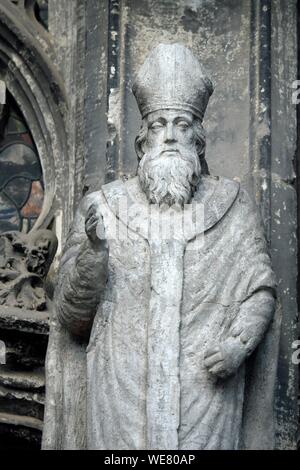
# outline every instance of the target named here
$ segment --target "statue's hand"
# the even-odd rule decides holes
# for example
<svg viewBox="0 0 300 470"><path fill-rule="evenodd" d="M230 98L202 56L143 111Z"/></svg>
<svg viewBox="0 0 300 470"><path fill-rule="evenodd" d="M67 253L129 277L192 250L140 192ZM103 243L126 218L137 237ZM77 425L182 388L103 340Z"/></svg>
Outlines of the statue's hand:
<svg viewBox="0 0 300 470"><path fill-rule="evenodd" d="M93 203L88 210L85 221L85 230L88 238L93 246L106 246L104 225L102 215L97 210L97 206Z"/></svg>
<svg viewBox="0 0 300 470"><path fill-rule="evenodd" d="M226 378L236 373L239 367L243 362L246 358L247 354L245 347L238 337L231 337L217 345L207 350L204 356L204 364L212 375L222 378Z"/></svg>

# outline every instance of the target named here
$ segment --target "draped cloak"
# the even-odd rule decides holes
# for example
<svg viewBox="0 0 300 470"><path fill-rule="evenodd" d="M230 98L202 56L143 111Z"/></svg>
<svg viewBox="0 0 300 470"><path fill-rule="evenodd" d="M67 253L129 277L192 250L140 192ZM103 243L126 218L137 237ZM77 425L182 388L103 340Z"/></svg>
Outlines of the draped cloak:
<svg viewBox="0 0 300 470"><path fill-rule="evenodd" d="M247 309L247 303L255 293L265 289L275 294L275 281L259 216L247 193L235 182L224 178L204 176L189 208L191 216L184 220L179 212L173 214L174 231L171 237L149 236L149 205L136 177L126 182L117 181L103 186L101 190L85 197L77 213L66 244L58 278L56 297L61 298L71 272L76 268L76 258L86 237L84 223L87 210L92 203L97 205L102 216L109 247L108 278L97 309L88 346L70 333L57 319L57 300L53 312L47 356L47 381L43 444L44 449L268 449L274 447L274 425L273 402L280 317L278 308L274 318L264 318L259 309ZM225 379L212 377L204 365L204 352L210 347L228 338L236 325L249 331L259 325L260 344L234 375ZM72 315L72 304L68 316Z"/></svg>

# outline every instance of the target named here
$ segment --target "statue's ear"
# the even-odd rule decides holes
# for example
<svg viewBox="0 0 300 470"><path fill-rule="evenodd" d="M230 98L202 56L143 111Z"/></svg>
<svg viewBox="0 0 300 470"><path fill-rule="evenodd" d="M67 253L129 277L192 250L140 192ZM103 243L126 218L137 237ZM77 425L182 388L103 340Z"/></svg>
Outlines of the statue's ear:
<svg viewBox="0 0 300 470"><path fill-rule="evenodd" d="M138 135L135 140L135 150L139 160L140 160L143 158L145 151L144 153L143 147L145 142L143 138L142 140L139 135Z"/></svg>
<svg viewBox="0 0 300 470"><path fill-rule="evenodd" d="M145 119L143 119L141 127L137 136L135 140L135 150L139 160L141 160L146 152L146 145L148 129Z"/></svg>
<svg viewBox="0 0 300 470"><path fill-rule="evenodd" d="M205 156L205 151L206 145L204 140L198 139L196 143L196 150L198 155L200 159Z"/></svg>

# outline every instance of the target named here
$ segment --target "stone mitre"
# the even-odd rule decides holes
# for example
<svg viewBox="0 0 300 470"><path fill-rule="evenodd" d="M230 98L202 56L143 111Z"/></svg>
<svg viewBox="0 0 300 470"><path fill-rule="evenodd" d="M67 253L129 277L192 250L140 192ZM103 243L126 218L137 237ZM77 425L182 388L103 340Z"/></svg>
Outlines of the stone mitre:
<svg viewBox="0 0 300 470"><path fill-rule="evenodd" d="M137 101L143 119L148 113L163 109L180 109L191 112L202 121L210 97L213 92L213 85L211 81L207 76L204 68L188 48L180 44L159 44L149 55L140 69L132 89Z"/></svg>

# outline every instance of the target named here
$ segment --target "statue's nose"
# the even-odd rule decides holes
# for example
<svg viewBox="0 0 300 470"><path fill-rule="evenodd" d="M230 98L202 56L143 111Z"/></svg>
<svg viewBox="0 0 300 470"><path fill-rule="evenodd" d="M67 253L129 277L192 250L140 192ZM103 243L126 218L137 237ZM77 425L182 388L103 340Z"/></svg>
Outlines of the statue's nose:
<svg viewBox="0 0 300 470"><path fill-rule="evenodd" d="M175 142L176 140L175 132L174 131L174 127L172 123L168 123L166 126L165 135L165 142L168 143Z"/></svg>

